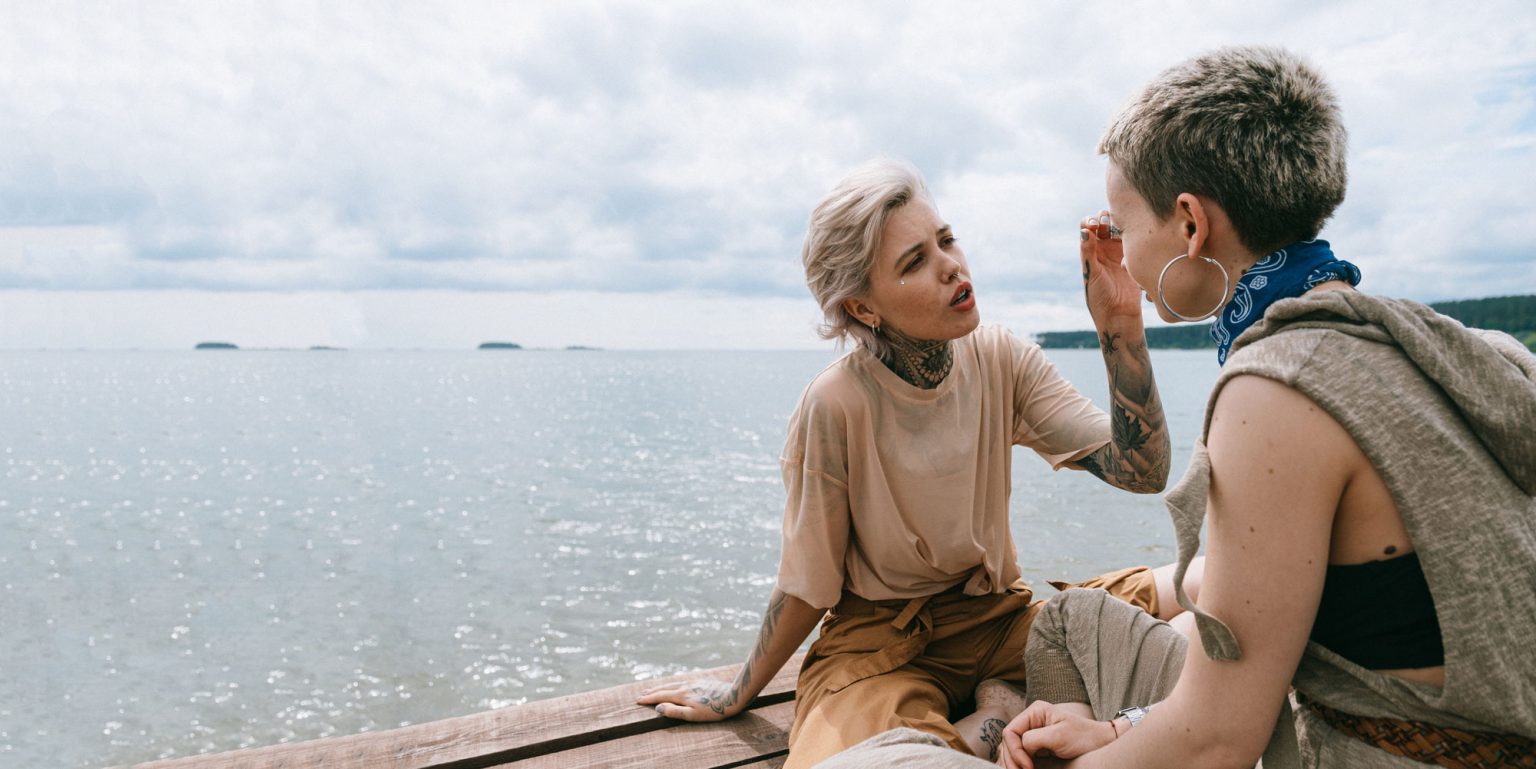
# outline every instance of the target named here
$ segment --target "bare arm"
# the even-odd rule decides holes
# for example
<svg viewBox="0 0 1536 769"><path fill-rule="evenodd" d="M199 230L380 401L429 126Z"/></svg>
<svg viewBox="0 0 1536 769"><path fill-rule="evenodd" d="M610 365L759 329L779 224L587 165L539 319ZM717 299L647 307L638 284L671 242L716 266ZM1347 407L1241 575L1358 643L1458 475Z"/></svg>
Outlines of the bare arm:
<svg viewBox="0 0 1536 769"><path fill-rule="evenodd" d="M1305 644L1320 598L1337 505L1351 474L1368 465L1352 439L1332 418L1295 390L1259 377L1237 377L1226 385L1217 403L1209 438L1212 473L1207 517L1208 543L1201 607L1229 624L1243 651L1238 661L1211 661L1198 642L1191 644L1183 671L1171 695L1134 728L1105 747L1071 762L1073 767L1197 767L1252 766L1264 749Z"/></svg>
<svg viewBox="0 0 1536 769"><path fill-rule="evenodd" d="M1118 240L1110 238L1107 212L1083 222L1081 254L1086 299L1097 330L1109 380L1111 427L1111 443L1068 465L1088 471L1113 486L1138 493L1158 493L1166 486L1171 449L1170 440L1148 353L1140 306L1140 291L1122 265L1122 250Z"/></svg>
<svg viewBox="0 0 1536 769"><path fill-rule="evenodd" d="M643 705L654 705L662 715L688 721L712 721L731 717L741 712L778 672L826 613L801 600L775 589L771 596L755 646L733 682L706 680L666 685L649 690L636 703Z"/></svg>
<svg viewBox="0 0 1536 769"><path fill-rule="evenodd" d="M1184 610L1177 600L1174 578L1178 564L1172 563L1152 569L1158 601L1157 619L1169 621L1183 614ZM1204 556L1196 556L1189 564L1183 583L1186 594L1191 602L1198 604L1204 571Z"/></svg>

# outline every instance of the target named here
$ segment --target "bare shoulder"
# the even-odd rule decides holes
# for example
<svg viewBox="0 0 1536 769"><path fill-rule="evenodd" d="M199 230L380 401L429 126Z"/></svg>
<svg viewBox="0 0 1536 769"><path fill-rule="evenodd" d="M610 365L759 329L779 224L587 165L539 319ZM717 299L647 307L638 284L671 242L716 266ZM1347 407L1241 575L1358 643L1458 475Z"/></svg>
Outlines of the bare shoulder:
<svg viewBox="0 0 1536 769"><path fill-rule="evenodd" d="M1365 459L1352 437L1329 413L1300 391L1280 381L1256 375L1239 375L1227 382L1217 397L1207 438L1213 465L1240 466L1249 465L1262 466L1265 475L1278 476L1276 480L1303 477L1320 481L1331 478L1343 483Z"/></svg>
<svg viewBox="0 0 1536 769"><path fill-rule="evenodd" d="M1210 432L1261 434L1266 442L1289 441L1328 443L1341 440L1353 446L1353 441L1343 428L1329 413L1300 391L1282 382L1262 376L1244 374L1235 377L1225 384L1217 398L1211 421Z"/></svg>

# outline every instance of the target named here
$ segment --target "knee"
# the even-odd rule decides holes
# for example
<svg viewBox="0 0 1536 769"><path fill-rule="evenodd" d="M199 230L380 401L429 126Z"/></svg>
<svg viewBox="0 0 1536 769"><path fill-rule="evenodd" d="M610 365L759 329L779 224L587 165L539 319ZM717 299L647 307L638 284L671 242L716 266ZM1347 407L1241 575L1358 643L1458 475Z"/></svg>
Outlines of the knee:
<svg viewBox="0 0 1536 769"><path fill-rule="evenodd" d="M1033 647L1037 642L1058 646L1063 645L1070 625L1074 617L1097 617L1102 613L1106 601L1112 598L1106 591L1096 588L1070 588L1059 593L1046 601L1031 627L1029 644Z"/></svg>

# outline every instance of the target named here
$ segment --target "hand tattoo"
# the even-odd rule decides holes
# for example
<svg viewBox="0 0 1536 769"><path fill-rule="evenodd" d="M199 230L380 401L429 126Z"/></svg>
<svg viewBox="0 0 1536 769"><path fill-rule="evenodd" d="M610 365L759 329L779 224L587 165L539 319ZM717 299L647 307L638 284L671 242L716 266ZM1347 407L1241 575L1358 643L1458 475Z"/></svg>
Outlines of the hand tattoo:
<svg viewBox="0 0 1536 769"><path fill-rule="evenodd" d="M713 685L695 685L690 688L690 701L708 708L717 714L724 715L726 710L739 698L739 688L735 685L728 687L723 682Z"/></svg>

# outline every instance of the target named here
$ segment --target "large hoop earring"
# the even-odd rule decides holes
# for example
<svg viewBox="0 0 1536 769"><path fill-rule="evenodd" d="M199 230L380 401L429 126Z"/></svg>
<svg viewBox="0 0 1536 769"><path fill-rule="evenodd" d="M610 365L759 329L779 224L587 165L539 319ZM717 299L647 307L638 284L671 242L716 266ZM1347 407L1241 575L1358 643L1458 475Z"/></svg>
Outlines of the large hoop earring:
<svg viewBox="0 0 1536 769"><path fill-rule="evenodd" d="M1173 309L1168 303L1164 295L1163 284L1166 275L1170 267L1181 259L1190 258L1190 254L1186 253L1178 256L1168 262L1161 271L1157 283L1157 299L1162 308L1175 317L1185 322L1196 322L1204 320L1213 316L1220 312L1227 302L1227 294L1230 287L1230 277L1226 270L1218 261L1204 255L1197 257L1216 266L1223 276L1223 288L1220 301L1217 306L1205 314L1193 317L1184 315Z"/></svg>

